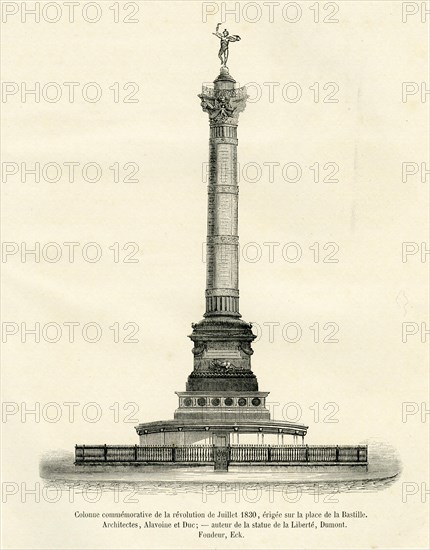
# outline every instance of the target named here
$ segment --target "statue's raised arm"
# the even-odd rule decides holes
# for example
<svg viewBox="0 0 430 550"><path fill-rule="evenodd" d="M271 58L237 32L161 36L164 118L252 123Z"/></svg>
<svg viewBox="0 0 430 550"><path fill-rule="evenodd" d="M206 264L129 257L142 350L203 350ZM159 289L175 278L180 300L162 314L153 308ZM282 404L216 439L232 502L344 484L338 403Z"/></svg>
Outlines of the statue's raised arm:
<svg viewBox="0 0 430 550"><path fill-rule="evenodd" d="M222 23L218 23L216 27L216 29L215 33L211 33L214 35L218 37L218 38L222 38L221 32L220 34L219 32L219 28L221 24Z"/></svg>

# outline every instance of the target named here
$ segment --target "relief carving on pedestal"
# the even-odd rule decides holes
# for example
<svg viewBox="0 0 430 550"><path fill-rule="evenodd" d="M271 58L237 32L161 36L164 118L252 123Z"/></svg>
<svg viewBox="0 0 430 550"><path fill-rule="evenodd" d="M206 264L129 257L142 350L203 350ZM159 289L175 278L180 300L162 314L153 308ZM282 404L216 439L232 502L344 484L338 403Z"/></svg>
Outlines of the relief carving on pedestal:
<svg viewBox="0 0 430 550"><path fill-rule="evenodd" d="M238 347L238 349L242 351L247 355L249 356L253 354L254 352L255 351L251 348L251 344L248 342L241 342Z"/></svg>
<svg viewBox="0 0 430 550"><path fill-rule="evenodd" d="M241 368L229 362L231 361L226 361L218 359L214 359L213 361L212 359L210 366L210 370L222 373L225 372L239 371L244 370Z"/></svg>
<svg viewBox="0 0 430 550"><path fill-rule="evenodd" d="M192 348L192 352L195 357L199 357L203 355L203 353L206 349L207 348L207 344L204 342L200 343L199 343Z"/></svg>

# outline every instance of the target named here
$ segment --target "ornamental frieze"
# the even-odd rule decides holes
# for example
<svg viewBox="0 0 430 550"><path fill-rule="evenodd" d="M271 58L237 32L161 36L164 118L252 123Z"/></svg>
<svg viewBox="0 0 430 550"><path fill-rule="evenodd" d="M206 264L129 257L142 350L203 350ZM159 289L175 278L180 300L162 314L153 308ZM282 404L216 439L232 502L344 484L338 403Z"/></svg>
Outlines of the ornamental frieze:
<svg viewBox="0 0 430 550"><path fill-rule="evenodd" d="M239 238L238 236L228 235L219 235L217 236L208 236L207 239L207 243L210 244L228 244L235 245L239 243Z"/></svg>
<svg viewBox="0 0 430 550"><path fill-rule="evenodd" d="M237 195L239 193L239 189L238 186L234 185L209 185L208 188L208 192L211 193L216 193L214 192L222 193L226 193L233 194Z"/></svg>

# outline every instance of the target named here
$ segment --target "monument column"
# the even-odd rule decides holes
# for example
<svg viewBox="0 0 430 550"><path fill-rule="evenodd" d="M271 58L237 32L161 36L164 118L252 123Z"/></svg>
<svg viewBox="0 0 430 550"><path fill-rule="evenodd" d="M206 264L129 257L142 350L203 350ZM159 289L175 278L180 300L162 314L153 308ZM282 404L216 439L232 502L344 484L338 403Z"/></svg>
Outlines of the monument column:
<svg viewBox="0 0 430 550"><path fill-rule="evenodd" d="M267 402L268 392L259 391L257 378L251 369L252 343L256 337L253 333L251 324L242 319L239 309L239 287L238 283L239 253L238 218L237 153L238 142L237 133L239 114L245 109L247 96L245 88L238 88L227 67L229 42L239 42L240 36L230 35L225 28L221 34L218 23L215 34L220 40L219 57L221 61L220 71L212 86L203 86L200 96L202 110L209 116L209 168L207 226L207 252L205 310L202 320L192 324L192 333L189 337L193 343L193 369L187 379L185 391L176 392L179 402L172 421L163 421L141 424L136 428L141 438L141 445L158 444L159 432L166 430L168 444L191 445L209 439L214 448L215 469L227 468L228 458L227 444L239 444L239 433L256 435L264 445L264 433L293 433L306 433L307 427L296 425L292 428L290 423L284 423L271 420Z"/></svg>
<svg viewBox="0 0 430 550"><path fill-rule="evenodd" d="M235 80L230 76L227 67L221 67L220 75L214 82L214 88L204 87L201 96L203 110L209 114L210 131L209 152L208 216L207 231L207 243L206 310L205 317L222 315L227 316L240 317L239 308L238 266L239 256L238 211L237 158L237 129L239 112L244 110L247 96L244 88L235 89Z"/></svg>
<svg viewBox="0 0 430 550"><path fill-rule="evenodd" d="M209 142L209 170L207 239L206 306L203 320L193 325L193 332L190 337L194 343L194 369L187 381L187 391L258 391L258 383L251 369L252 342L255 338L250 325L241 319L239 308L238 264L239 260L237 162L237 132L239 113L245 109L247 96L245 88L235 88L236 83L226 66L222 65L213 87L203 86L200 98L203 111L209 114L210 137Z"/></svg>

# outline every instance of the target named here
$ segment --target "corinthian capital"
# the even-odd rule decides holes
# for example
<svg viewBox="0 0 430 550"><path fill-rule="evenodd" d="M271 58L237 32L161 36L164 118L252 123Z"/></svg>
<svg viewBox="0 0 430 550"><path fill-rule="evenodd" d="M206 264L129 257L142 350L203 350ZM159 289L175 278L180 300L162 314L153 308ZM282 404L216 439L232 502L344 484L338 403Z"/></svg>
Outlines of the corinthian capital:
<svg viewBox="0 0 430 550"><path fill-rule="evenodd" d="M202 86L202 93L198 96L201 100L201 106L204 112L208 112L210 121L216 123L228 123L237 124L239 113L245 109L248 96L245 87L234 89L216 89L204 86Z"/></svg>

